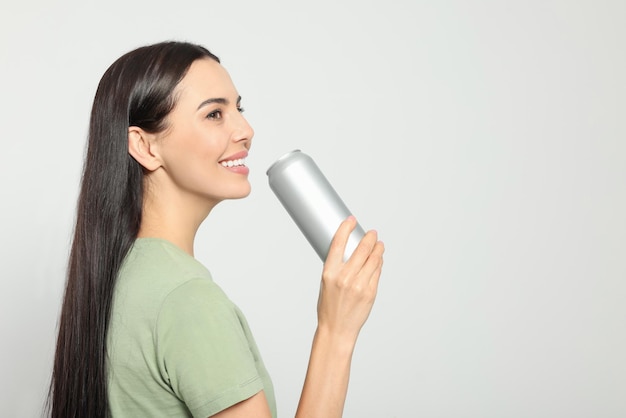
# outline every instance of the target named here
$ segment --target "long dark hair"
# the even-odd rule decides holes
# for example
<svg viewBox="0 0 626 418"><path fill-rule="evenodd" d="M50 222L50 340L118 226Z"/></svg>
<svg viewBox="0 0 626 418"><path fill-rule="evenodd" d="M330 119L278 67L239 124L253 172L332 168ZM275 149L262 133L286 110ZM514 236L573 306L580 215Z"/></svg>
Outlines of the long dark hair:
<svg viewBox="0 0 626 418"><path fill-rule="evenodd" d="M107 394L106 357L106 341L114 287L121 264L137 236L142 216L143 182L143 169L128 153L128 126L136 126L152 133L162 132L167 126L167 116L175 105L174 89L195 60L206 57L219 61L217 57L201 46L183 42L165 42L136 49L122 56L109 67L99 83L91 112L87 150L78 205L76 222L68 267L66 288L59 324L57 344L47 409L53 418L91 417L109 417Z"/></svg>

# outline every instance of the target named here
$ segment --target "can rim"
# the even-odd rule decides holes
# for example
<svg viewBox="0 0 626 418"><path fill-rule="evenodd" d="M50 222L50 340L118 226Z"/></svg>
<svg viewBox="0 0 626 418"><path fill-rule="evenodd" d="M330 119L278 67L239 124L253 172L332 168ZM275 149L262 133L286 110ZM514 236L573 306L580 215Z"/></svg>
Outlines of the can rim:
<svg viewBox="0 0 626 418"><path fill-rule="evenodd" d="M269 167L266 171L266 175L269 175L269 173L273 168L286 159L291 155L295 153L299 153L302 151L299 149L295 149L289 152L288 152L283 155L277 160L272 164Z"/></svg>

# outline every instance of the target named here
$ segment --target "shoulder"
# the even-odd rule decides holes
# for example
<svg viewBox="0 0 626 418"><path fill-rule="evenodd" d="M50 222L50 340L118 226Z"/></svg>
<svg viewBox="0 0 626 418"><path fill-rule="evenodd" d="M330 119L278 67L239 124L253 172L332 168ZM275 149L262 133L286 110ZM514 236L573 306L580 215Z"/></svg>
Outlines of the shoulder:
<svg viewBox="0 0 626 418"><path fill-rule="evenodd" d="M175 288L165 297L157 315L154 333L155 358L159 366L160 373L171 388L197 416L210 416L257 393L263 389L263 380L257 367L258 351L250 338L248 328L244 326L244 321L237 308L214 283L200 279L191 279Z"/></svg>
<svg viewBox="0 0 626 418"><path fill-rule="evenodd" d="M139 287L153 295L158 293L162 298L189 280L202 279L212 282L212 278L209 270L194 258L173 244L165 240L149 238L137 239L126 257L119 274L117 286L130 288Z"/></svg>
<svg viewBox="0 0 626 418"><path fill-rule="evenodd" d="M225 330L241 329L241 320L238 308L214 282L203 278L190 278L173 289L168 294L164 296L156 318L158 329L174 328L180 331L184 328L199 328L207 332L211 330L221 332Z"/></svg>

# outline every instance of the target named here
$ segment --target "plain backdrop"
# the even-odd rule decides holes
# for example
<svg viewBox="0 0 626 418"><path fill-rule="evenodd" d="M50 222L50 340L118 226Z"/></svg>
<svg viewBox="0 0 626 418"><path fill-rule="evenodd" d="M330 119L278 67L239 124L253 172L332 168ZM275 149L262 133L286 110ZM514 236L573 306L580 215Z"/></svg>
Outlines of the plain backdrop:
<svg viewBox="0 0 626 418"><path fill-rule="evenodd" d="M221 58L243 98L246 116L257 132L248 162L253 191L247 199L220 204L199 230L195 254L247 316L274 381L280 417L293 416L301 388L315 325L321 262L268 187L265 169L282 154L297 148L312 156L364 227L377 229L387 249L378 298L355 352L345 416L370 418L417 417L625 417L626 405L626 4L623 0L463 1L340 1L94 1L54 2L35 0L0 4L0 197L0 376L0 417L38 417L47 392L92 98L101 75L117 57L135 47L164 40L187 40L205 45Z"/></svg>

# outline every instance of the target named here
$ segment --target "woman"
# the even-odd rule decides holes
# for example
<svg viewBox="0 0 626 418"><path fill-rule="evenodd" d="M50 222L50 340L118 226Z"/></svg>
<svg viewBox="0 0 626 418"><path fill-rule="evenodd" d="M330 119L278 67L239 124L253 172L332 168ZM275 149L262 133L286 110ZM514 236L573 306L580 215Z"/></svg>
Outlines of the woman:
<svg viewBox="0 0 626 418"><path fill-rule="evenodd" d="M92 108L87 151L59 330L49 405L53 417L159 416L176 417L276 417L276 410L272 385L243 315L213 281L208 271L193 256L194 237L201 223L219 201L246 197L251 192L245 162L254 132L242 115L241 98L218 58L201 46L179 42L165 42L136 49L119 58L105 73L99 85ZM345 402L352 353L358 334L372 307L381 271L384 247L373 230L367 233L349 261L342 262L343 248L356 222L351 216L340 225L323 268L316 329L306 378L296 416L340 417Z"/></svg>

